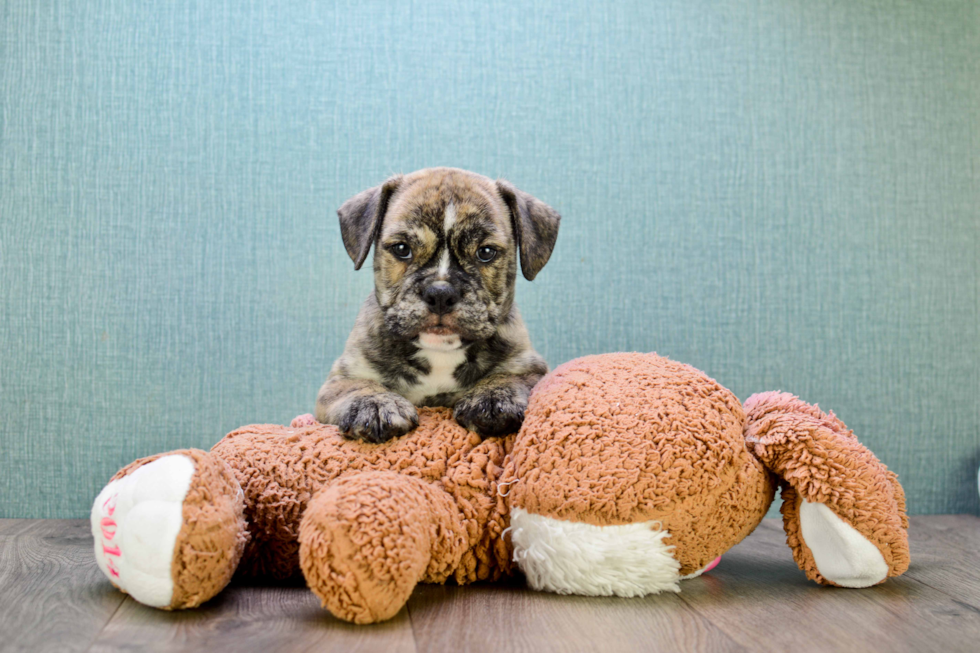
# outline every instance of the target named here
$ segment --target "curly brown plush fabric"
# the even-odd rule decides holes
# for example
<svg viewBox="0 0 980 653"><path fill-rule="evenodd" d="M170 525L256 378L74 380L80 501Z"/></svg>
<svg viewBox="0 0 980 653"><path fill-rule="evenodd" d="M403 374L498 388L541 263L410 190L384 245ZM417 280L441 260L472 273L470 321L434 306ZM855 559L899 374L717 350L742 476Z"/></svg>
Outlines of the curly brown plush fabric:
<svg viewBox="0 0 980 653"><path fill-rule="evenodd" d="M825 504L839 517L856 529L880 550L889 569L888 577L906 572L910 560L907 535L908 521L905 511L905 497L896 475L884 466L833 413L827 414L787 393L769 392L752 395L745 403L748 420L744 436L759 459L772 471L784 480L782 512L787 539L797 563L810 579L822 584L835 584L820 574L810 551L800 533L799 509L802 500Z"/></svg>
<svg viewBox="0 0 980 653"><path fill-rule="evenodd" d="M764 516L773 497L774 485L759 461L746 450L742 431L745 419L739 399L712 379L692 367L653 354L623 353L583 357L559 366L535 387L505 482L511 482L510 503L535 514L603 526L656 520L668 531L684 576L704 567L750 533Z"/></svg>
<svg viewBox="0 0 980 653"><path fill-rule="evenodd" d="M453 574L468 544L463 518L455 500L436 484L391 472L379 472L343 477L318 494L308 506L300 528L300 562L309 587L332 613L355 623L371 623L391 618L404 606L417 582L442 583Z"/></svg>
<svg viewBox="0 0 980 653"><path fill-rule="evenodd" d="M231 432L211 449L232 468L244 493L246 516L251 537L241 564L243 573L284 578L299 572L299 538L301 518L316 493L339 477L365 471L388 471L440 485L458 503L467 545L451 574L459 583L496 578L512 569L508 548L498 540L506 525L506 509L496 491L496 480L513 437L483 440L457 424L446 408L424 408L419 410L420 426L410 435L381 445L343 439L335 426L320 425L295 429L278 425L251 425Z"/></svg>
<svg viewBox="0 0 980 653"><path fill-rule="evenodd" d="M195 471L182 506L183 524L178 534L172 559L171 572L174 589L169 609L193 608L214 596L229 583L241 558L247 539L241 493L239 486L229 467L220 459L198 449L186 449L139 459L120 470L111 480L116 480L165 455L183 455L194 461Z"/></svg>

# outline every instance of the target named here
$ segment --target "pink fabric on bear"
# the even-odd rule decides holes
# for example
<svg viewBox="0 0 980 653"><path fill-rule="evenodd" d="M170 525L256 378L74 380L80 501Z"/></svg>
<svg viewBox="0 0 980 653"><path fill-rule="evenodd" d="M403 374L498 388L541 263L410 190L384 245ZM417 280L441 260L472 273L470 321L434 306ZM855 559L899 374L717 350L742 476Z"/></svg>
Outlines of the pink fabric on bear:
<svg viewBox="0 0 980 653"><path fill-rule="evenodd" d="M312 414L304 414L296 417L291 421L290 426L293 428L300 428L318 425L318 422Z"/></svg>

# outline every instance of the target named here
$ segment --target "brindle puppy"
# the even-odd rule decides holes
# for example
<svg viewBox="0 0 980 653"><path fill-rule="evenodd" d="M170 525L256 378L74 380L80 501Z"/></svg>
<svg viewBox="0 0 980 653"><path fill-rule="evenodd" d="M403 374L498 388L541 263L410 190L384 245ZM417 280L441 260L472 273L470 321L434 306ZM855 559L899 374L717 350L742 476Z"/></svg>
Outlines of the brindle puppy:
<svg viewBox="0 0 980 653"><path fill-rule="evenodd" d="M483 437L512 433L520 428L531 388L547 371L546 361L534 351L513 299L518 257L525 277L531 281L547 262L556 241L560 216L550 207L508 184L458 169L436 167L393 178L348 200L338 211L344 245L359 270L373 243L375 290L363 304L342 356L335 362L317 397L316 418L323 423L336 424L348 438L382 442L410 431L419 424L415 405L453 407L456 421Z"/></svg>

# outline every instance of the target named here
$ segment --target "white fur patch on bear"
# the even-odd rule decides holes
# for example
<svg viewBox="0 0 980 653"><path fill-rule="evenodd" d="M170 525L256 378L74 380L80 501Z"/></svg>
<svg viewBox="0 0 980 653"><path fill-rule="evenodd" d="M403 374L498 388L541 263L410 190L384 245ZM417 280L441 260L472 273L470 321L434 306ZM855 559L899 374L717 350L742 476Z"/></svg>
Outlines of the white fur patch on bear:
<svg viewBox="0 0 980 653"><path fill-rule="evenodd" d="M167 607L172 600L173 584L171 573L172 559L177 537L183 523L182 506L195 470L194 462L185 455L170 455L158 459L107 485L95 500L91 514L91 524L98 565L109 580L143 604L155 607Z"/></svg>
<svg viewBox="0 0 980 653"><path fill-rule="evenodd" d="M888 573L888 566L878 548L838 516L827 505L803 500L799 510L802 538L811 552L818 570L823 577L841 586L851 588L862 588L874 585L884 580Z"/></svg>
<svg viewBox="0 0 980 653"><path fill-rule="evenodd" d="M564 594L634 597L666 591L679 592L678 584L680 564L672 555L673 547L663 541L670 533L661 529L656 521L603 527L545 517L514 508L511 514L511 538L514 548L514 559L525 574L532 588Z"/></svg>

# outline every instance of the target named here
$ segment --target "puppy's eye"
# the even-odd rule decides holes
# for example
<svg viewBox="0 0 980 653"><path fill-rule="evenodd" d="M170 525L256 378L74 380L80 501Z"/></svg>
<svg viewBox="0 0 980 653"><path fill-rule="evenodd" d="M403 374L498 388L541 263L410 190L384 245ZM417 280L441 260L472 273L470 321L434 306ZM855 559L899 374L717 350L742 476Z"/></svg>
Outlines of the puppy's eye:
<svg viewBox="0 0 980 653"><path fill-rule="evenodd" d="M496 249L490 246L481 246L477 251L477 256L478 260L484 263L488 263L494 259L498 253Z"/></svg>
<svg viewBox="0 0 980 653"><path fill-rule="evenodd" d="M389 251L398 259L406 261L412 259L412 250L406 243L395 243L389 247Z"/></svg>

